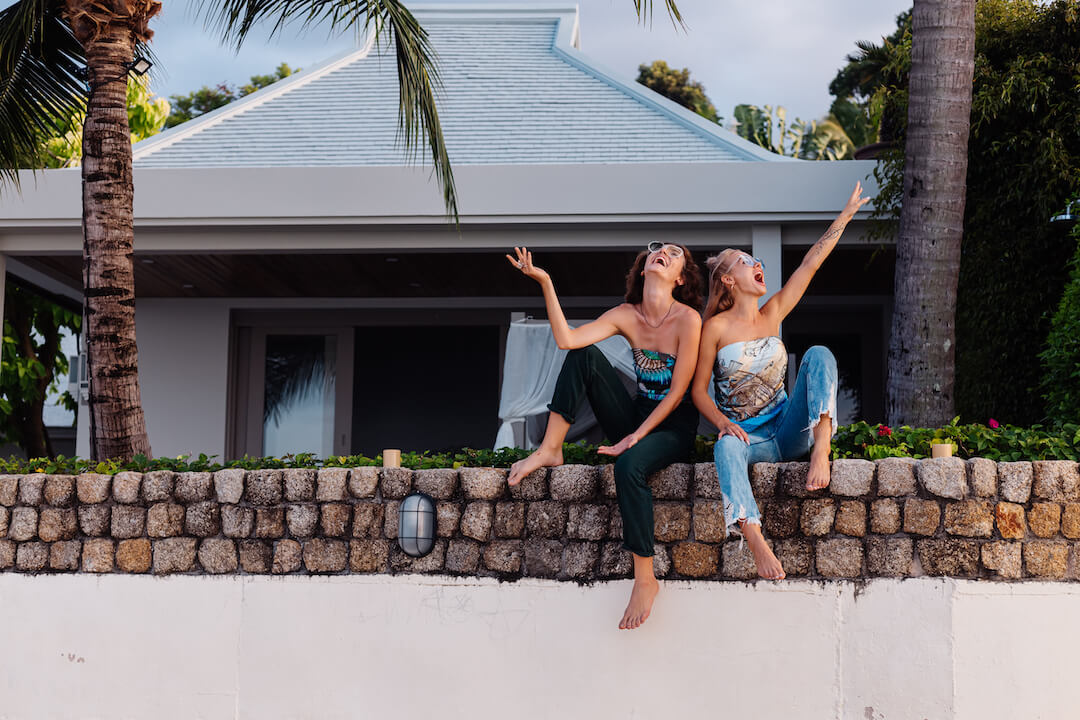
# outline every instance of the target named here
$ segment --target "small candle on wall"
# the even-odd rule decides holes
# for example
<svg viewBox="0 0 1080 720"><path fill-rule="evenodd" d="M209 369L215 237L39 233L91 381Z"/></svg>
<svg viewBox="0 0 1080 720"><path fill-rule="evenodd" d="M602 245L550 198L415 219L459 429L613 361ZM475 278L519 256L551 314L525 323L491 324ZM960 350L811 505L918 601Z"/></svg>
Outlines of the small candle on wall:
<svg viewBox="0 0 1080 720"><path fill-rule="evenodd" d="M384 449L382 453L382 465L386 468L395 467L400 467L401 454L399 449Z"/></svg>
<svg viewBox="0 0 1080 720"><path fill-rule="evenodd" d="M953 453L953 445L949 443L932 443L931 448L932 458L943 458L952 457Z"/></svg>

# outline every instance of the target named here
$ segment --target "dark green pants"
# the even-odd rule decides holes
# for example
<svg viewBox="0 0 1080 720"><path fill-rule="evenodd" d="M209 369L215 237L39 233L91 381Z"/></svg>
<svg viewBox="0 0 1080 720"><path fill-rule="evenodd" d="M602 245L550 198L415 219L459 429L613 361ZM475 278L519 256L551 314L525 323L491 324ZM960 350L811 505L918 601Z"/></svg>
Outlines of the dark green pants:
<svg viewBox="0 0 1080 720"><path fill-rule="evenodd" d="M654 523L652 493L647 481L649 475L673 463L688 461L692 453L699 419L697 410L687 398L660 425L617 458L614 469L618 501L623 524L624 547L637 555L646 557L653 556ZM583 400L587 399L604 433L612 444L634 431L659 403L640 396L632 398L626 390L617 373L600 350L593 346L569 351L559 376L552 400L548 407L572 424Z"/></svg>

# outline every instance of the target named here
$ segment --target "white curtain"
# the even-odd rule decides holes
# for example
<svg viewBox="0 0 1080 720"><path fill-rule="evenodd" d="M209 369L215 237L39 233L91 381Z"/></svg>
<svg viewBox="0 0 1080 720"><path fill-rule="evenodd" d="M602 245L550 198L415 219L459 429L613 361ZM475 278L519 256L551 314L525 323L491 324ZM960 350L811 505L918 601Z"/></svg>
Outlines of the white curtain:
<svg viewBox="0 0 1080 720"><path fill-rule="evenodd" d="M522 320L510 323L506 344L502 389L499 408L500 426L494 447L522 447L529 449L537 447L537 439L530 437L528 419L537 416L546 416L558 376L567 352L557 347L548 321ZM619 335L596 344L614 368L631 383L635 377L632 354L628 342ZM597 423L587 403L584 403L573 427L573 436L581 435Z"/></svg>

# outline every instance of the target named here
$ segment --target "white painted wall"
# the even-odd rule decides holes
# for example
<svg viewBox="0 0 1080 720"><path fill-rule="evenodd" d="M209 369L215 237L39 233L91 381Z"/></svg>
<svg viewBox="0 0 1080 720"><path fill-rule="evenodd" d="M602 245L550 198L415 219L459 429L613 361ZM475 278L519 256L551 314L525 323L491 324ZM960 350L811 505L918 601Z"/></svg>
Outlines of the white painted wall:
<svg viewBox="0 0 1080 720"><path fill-rule="evenodd" d="M175 577L0 574L0 617L4 617L4 652L0 654L0 718L123 717L186 718L502 718L654 718L727 717L859 720L1064 718L1074 711L1070 680L1080 668L1074 649L1080 625L1075 609L1080 587L1035 582L1011 585L937 579L875 580L863 586L799 582L772 585L666 582L647 625L633 633L615 629L630 583L601 583L589 588L557 582L374 576L304 577Z"/></svg>

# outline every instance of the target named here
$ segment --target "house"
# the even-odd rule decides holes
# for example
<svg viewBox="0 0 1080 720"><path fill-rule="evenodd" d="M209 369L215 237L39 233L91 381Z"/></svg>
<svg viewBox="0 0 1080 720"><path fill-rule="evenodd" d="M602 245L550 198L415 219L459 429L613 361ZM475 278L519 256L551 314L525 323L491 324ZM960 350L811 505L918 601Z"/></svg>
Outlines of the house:
<svg viewBox="0 0 1080 720"><path fill-rule="evenodd" d="M439 110L460 199L460 227L447 221L440 191L421 158L406 158L397 141L397 82L393 59L370 43L134 146L137 316L141 391L151 443L158 456L204 452L226 458L307 450L322 455L378 451L383 447L430 448L489 445L494 441L505 341L512 317L545 315L537 286L508 267L503 253L525 244L553 277L569 317L590 318L621 300L626 270L637 252L654 238L685 243L699 260L727 246L742 247L765 261L766 281L775 290L840 210L856 181L867 182L873 162L800 162L770 154L626 78L632 68L607 71L579 50L577 10L573 5L436 5L416 12L441 60ZM859 215L782 333L796 357L810 344L825 343L838 355L848 416L882 419L886 349L891 312L893 250L867 240L866 212ZM23 181L23 192L0 197L0 247L8 274L81 302L80 174L77 170L48 170ZM78 452L88 454L86 412L79 415Z"/></svg>

